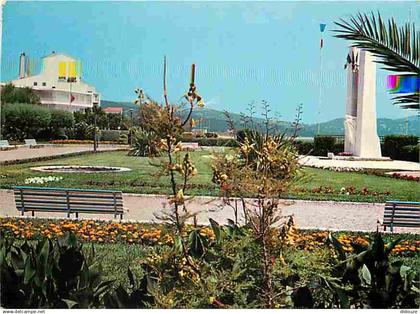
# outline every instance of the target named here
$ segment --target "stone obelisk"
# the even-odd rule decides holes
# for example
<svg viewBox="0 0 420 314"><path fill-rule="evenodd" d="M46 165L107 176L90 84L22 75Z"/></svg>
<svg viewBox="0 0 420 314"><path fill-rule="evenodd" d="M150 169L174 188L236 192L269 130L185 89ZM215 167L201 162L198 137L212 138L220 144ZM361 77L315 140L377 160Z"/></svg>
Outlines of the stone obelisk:
<svg viewBox="0 0 420 314"><path fill-rule="evenodd" d="M376 99L376 66L374 58L370 52L353 47L350 50L350 55L354 64L348 66L347 83L347 96L345 126L345 151L350 152L355 156L363 158L382 158L379 138L377 134Z"/></svg>

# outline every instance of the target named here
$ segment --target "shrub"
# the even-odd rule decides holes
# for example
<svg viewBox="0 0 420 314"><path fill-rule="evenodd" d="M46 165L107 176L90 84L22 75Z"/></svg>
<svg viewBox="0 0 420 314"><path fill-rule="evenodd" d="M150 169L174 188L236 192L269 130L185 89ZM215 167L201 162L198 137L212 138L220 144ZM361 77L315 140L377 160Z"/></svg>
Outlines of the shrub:
<svg viewBox="0 0 420 314"><path fill-rule="evenodd" d="M233 139L229 139L213 138L204 138L196 140L198 141L199 146L218 146L233 147L237 147L238 145L237 141Z"/></svg>
<svg viewBox="0 0 420 314"><path fill-rule="evenodd" d="M401 159L404 160L408 161L419 162L420 148L420 144L418 145L411 145L403 146L401 149Z"/></svg>
<svg viewBox="0 0 420 314"><path fill-rule="evenodd" d="M16 244L9 238L5 238L3 233L0 238L0 247L2 255L1 266L1 306L8 308L84 308L99 307L103 296L111 287L112 282L103 280L101 276L102 267L98 263L93 261L94 256L86 257L82 251L82 246L77 240L75 236L69 234L66 238L59 240L54 243L47 237L34 244L26 243Z"/></svg>
<svg viewBox="0 0 420 314"><path fill-rule="evenodd" d="M7 104L2 107L2 120L4 124L3 130L5 138L17 141L22 141L26 138L38 138L39 134L50 126L51 118L51 110L40 106L25 104Z"/></svg>
<svg viewBox="0 0 420 314"><path fill-rule="evenodd" d="M412 148L403 149L404 146L417 146L419 139L419 137L411 135L389 135L384 137L384 141L383 150L382 154L393 159L408 160L405 158L413 158L415 153L415 147L413 152L411 154ZM418 153L417 156L418 159Z"/></svg>
<svg viewBox="0 0 420 314"><path fill-rule="evenodd" d="M64 130L73 128L74 124L74 118L72 113L62 110L51 110L51 119L49 128L50 130L49 138L54 139L54 138L61 139L66 139L67 137Z"/></svg>
<svg viewBox="0 0 420 314"><path fill-rule="evenodd" d="M294 144L299 153L300 154L305 155L309 154L313 154L314 147L314 143L313 142L305 141L298 141L300 140L294 142Z"/></svg>
<svg viewBox="0 0 420 314"><path fill-rule="evenodd" d="M155 133L151 131L137 130L133 135L132 143L132 147L127 155L131 156L146 157L159 156L160 154L158 146L158 139Z"/></svg>
<svg viewBox="0 0 420 314"><path fill-rule="evenodd" d="M102 130L100 140L102 141L119 142L120 139L123 134L127 137L126 138L127 140L128 132L125 130ZM125 142L127 141L126 139Z"/></svg>
<svg viewBox="0 0 420 314"><path fill-rule="evenodd" d="M218 137L217 133L212 132L208 132L203 135L207 138L216 138Z"/></svg>
<svg viewBox="0 0 420 314"><path fill-rule="evenodd" d="M314 150L313 154L317 156L325 156L330 152L334 152L336 148L336 138L331 136L315 136L314 141Z"/></svg>

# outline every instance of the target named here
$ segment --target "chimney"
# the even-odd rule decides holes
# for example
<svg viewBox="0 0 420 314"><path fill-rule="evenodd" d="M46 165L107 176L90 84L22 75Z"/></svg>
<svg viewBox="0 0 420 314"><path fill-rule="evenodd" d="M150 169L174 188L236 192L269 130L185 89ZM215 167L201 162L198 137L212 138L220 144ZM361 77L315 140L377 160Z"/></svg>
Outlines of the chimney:
<svg viewBox="0 0 420 314"><path fill-rule="evenodd" d="M21 53L20 57L19 70L19 74L18 78L21 79L25 77L26 77L26 57L24 52L22 53Z"/></svg>
<svg viewBox="0 0 420 314"><path fill-rule="evenodd" d="M29 56L26 56L26 63L25 61L26 65L25 72L25 77L29 77L30 75L30 61Z"/></svg>

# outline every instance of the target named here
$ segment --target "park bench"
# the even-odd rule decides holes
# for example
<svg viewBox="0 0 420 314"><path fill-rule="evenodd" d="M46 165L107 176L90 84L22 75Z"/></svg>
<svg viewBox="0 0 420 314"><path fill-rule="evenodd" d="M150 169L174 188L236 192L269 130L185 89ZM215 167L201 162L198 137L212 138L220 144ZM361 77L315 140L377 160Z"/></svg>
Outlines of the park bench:
<svg viewBox="0 0 420 314"><path fill-rule="evenodd" d="M382 225L384 226L384 231L386 231L386 227L389 226L392 233L394 227L420 227L420 202L389 201L387 201L385 205L384 217Z"/></svg>
<svg viewBox="0 0 420 314"><path fill-rule="evenodd" d="M25 146L29 146L31 148L40 148L45 146L42 144L38 144L35 139L24 139L25 143Z"/></svg>
<svg viewBox="0 0 420 314"><path fill-rule="evenodd" d="M13 146L9 144L8 140L0 140L0 150L9 150L17 148L15 147L17 146Z"/></svg>
<svg viewBox="0 0 420 314"><path fill-rule="evenodd" d="M121 220L123 217L123 200L121 191L105 190L93 190L77 189L55 188L20 186L13 186L17 211L18 210L23 216L25 212L32 212L33 217L35 212L66 212L69 218L71 214L75 214L77 219L79 213L106 214L113 214L115 219L119 215Z"/></svg>

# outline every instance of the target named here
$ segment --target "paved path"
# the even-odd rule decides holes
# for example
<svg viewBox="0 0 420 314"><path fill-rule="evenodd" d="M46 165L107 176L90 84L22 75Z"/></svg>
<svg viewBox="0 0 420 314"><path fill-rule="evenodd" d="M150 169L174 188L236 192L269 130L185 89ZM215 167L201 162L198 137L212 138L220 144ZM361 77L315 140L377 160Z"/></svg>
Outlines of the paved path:
<svg viewBox="0 0 420 314"><path fill-rule="evenodd" d="M30 148L23 146L17 148L12 150L0 151L0 162L5 162L15 160L21 160L53 156L57 156L78 153L78 152L93 151L93 145L75 145L47 145L43 147L39 148ZM121 149L128 147L125 145L107 145L99 145L98 150L101 151L109 151Z"/></svg>
<svg viewBox="0 0 420 314"><path fill-rule="evenodd" d="M289 215L294 214L296 223L299 228L310 229L346 230L355 231L376 231L377 219L382 220L384 204L374 203L355 203L323 201L308 201L298 200L291 202L289 206L284 206L283 215ZM124 220L148 222L157 221L155 215L161 209L167 207L166 197L158 195L123 194L125 208L129 211L124 216ZM226 223L228 218L233 219L234 215L232 208L228 206L223 206L220 199L212 197L196 197L189 201L188 208L192 211L201 211L198 215L199 223L208 224L208 218L210 217L221 223ZM0 190L0 216L20 216L15 207L13 191L7 190ZM55 218L64 218L67 216L63 213L36 213L36 217ZM112 219L111 215L95 215L81 214L79 218ZM396 228L395 232L407 232L420 233L420 229L412 229Z"/></svg>
<svg viewBox="0 0 420 314"><path fill-rule="evenodd" d="M307 156L302 158L300 162L305 165L309 166L318 167L349 167L353 168L374 169L386 169L397 170L416 171L416 172L420 171L420 163L396 160L375 161L351 160L327 159L321 159L315 156Z"/></svg>

